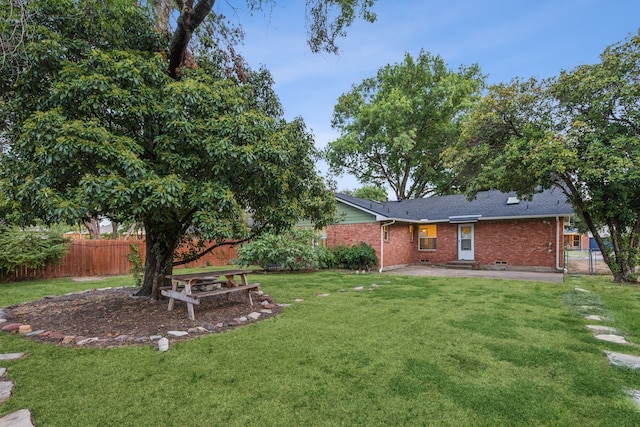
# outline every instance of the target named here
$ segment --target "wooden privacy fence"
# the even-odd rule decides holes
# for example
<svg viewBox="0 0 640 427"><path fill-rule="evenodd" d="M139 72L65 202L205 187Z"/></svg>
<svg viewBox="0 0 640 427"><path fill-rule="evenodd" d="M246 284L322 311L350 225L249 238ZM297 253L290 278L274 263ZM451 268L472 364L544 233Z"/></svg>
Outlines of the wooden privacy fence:
<svg viewBox="0 0 640 427"><path fill-rule="evenodd" d="M70 243L69 250L59 265L36 269L21 267L17 268L14 273L4 277L3 280L14 281L32 279L66 277L75 277L130 274L133 264L127 257L132 252L131 245L137 245L142 265L146 254L145 240L74 240ZM218 248L198 260L179 267L197 267L226 265L231 260L237 258L237 248L226 245Z"/></svg>

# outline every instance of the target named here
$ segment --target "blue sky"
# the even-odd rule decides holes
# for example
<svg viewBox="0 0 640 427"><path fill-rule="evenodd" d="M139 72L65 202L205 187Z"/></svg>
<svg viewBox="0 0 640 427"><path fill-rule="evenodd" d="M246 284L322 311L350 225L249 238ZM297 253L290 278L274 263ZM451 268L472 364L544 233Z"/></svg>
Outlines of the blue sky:
<svg viewBox="0 0 640 427"><path fill-rule="evenodd" d="M330 126L333 108L339 96L364 79L373 76L381 66L400 62L406 52L415 57L421 49L442 56L449 68L456 69L461 65L479 64L489 83L507 82L515 77L528 78L533 76L543 78L554 76L564 69L571 69L578 65L598 62L600 53L608 46L622 40L640 28L640 1L636 0L484 0L421 1L417 0L378 0L373 8L379 19L373 24L358 21L348 31L347 37L339 41L340 55L312 54L306 43L305 20L305 2L301 0L280 0L268 14L258 12L251 17L239 9L237 18L246 30L245 42L239 49L254 70L263 64L270 70L275 80L275 89L284 107L288 120L301 115L314 135L319 149L339 136ZM357 188L361 186L352 176L337 177L338 190ZM327 166L319 163L319 170L326 175Z"/></svg>

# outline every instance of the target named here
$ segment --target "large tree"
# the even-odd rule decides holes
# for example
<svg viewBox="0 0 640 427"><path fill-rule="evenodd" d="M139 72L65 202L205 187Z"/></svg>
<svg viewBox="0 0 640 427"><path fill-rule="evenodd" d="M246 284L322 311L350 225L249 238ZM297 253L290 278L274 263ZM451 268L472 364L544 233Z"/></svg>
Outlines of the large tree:
<svg viewBox="0 0 640 427"><path fill-rule="evenodd" d="M388 184L398 199L420 198L430 194L446 194L455 188L453 176L440 159L441 151L457 140L460 129L460 119L479 97L484 80L477 65L467 67L461 66L457 72L448 68L441 57L421 51L416 59L407 53L401 63L382 67L374 77L365 80L340 97L334 109L332 126L342 134L338 139L329 143L325 152L331 171L338 175L346 172L355 176L362 184Z"/></svg>
<svg viewBox="0 0 640 427"><path fill-rule="evenodd" d="M106 216L121 222L134 220L145 226L147 251L144 282L140 294L158 296L163 277L172 272L175 248L194 236L200 239L183 263L211 251L216 245L244 241L266 230L285 230L304 216L322 226L331 219L335 199L315 169L316 152L312 138L301 119L285 122L267 70L251 71L232 47L234 34L220 15L212 12L213 0L177 1L177 11L166 1L156 0L152 8L126 0L51 0L23 2L25 34L16 47L19 57L3 62L0 111L5 119L0 137L8 146L1 156L0 188L10 201L3 201L5 219L25 225L41 218L47 222L76 222L87 217ZM331 50L336 39L357 15L356 8L361 5L360 13L371 19L369 1L307 1L314 23L311 34L314 48ZM261 8L271 1L246 0L247 7ZM0 13L3 30L15 14ZM1 9L16 4L17 0L0 0ZM222 40L229 40L229 49L223 49Z"/></svg>
<svg viewBox="0 0 640 427"><path fill-rule="evenodd" d="M637 281L636 268L640 263L640 107L640 37L636 35L605 50L599 63L579 66L547 81L514 81L492 87L466 126L458 148L450 152L452 163L467 180L470 195L485 188L497 188L505 191L514 190L524 196L529 196L543 188L558 187L564 192L595 239L617 282L633 282ZM604 240L608 234L610 245Z"/></svg>

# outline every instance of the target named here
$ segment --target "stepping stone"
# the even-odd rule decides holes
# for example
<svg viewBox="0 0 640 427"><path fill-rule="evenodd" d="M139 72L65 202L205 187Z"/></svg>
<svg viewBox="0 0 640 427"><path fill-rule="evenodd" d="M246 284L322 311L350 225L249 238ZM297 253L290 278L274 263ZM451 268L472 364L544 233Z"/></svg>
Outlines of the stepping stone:
<svg viewBox="0 0 640 427"><path fill-rule="evenodd" d="M24 353L11 353L7 354L0 354L0 361L6 361L15 360L20 358L24 356Z"/></svg>
<svg viewBox="0 0 640 427"><path fill-rule="evenodd" d="M6 373L6 368L0 368L0 378L2 378Z"/></svg>
<svg viewBox="0 0 640 427"><path fill-rule="evenodd" d="M321 293L323 294L318 294L317 297L327 297L331 294L325 293Z"/></svg>
<svg viewBox="0 0 640 427"><path fill-rule="evenodd" d="M586 318L584 319L598 321L602 321L602 318L600 316L596 315L589 315L584 317Z"/></svg>
<svg viewBox="0 0 640 427"><path fill-rule="evenodd" d="M0 381L0 402L3 402L7 400L11 395L12 390L14 385L12 381Z"/></svg>
<svg viewBox="0 0 640 427"><path fill-rule="evenodd" d="M587 329L588 328L596 334L604 334L608 333L611 334L616 334L617 332L616 328L607 326L595 325L586 325Z"/></svg>
<svg viewBox="0 0 640 427"><path fill-rule="evenodd" d="M297 298L292 301L296 302L304 302L305 300L301 298Z"/></svg>
<svg viewBox="0 0 640 427"><path fill-rule="evenodd" d="M631 397L636 407L640 408L640 390L631 389L627 389L629 390L626 390L627 394Z"/></svg>
<svg viewBox="0 0 640 427"><path fill-rule="evenodd" d="M605 341L610 342L621 344L626 344L628 345L632 343L630 343L623 337L618 335L612 334L598 334L594 336L596 337L594 338Z"/></svg>
<svg viewBox="0 0 640 427"><path fill-rule="evenodd" d="M31 412L27 409L22 409L17 411L0 418L0 427L35 427L31 419Z"/></svg>
<svg viewBox="0 0 640 427"><path fill-rule="evenodd" d="M640 369L640 357L617 352L604 351L610 363L615 366L628 368L633 369Z"/></svg>
<svg viewBox="0 0 640 427"><path fill-rule="evenodd" d="M579 287L575 287L575 291L586 293L590 293L590 291Z"/></svg>
<svg viewBox="0 0 640 427"><path fill-rule="evenodd" d="M361 291L365 288L362 286L357 286L359 287L354 287L353 290L357 291Z"/></svg>

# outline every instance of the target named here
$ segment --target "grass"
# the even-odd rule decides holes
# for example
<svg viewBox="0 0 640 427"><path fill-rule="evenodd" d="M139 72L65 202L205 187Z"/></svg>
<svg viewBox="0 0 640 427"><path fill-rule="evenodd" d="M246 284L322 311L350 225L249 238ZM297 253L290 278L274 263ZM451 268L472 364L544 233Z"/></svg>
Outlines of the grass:
<svg viewBox="0 0 640 427"><path fill-rule="evenodd" d="M587 304L607 316L608 324L623 329L628 339L640 343L640 294L637 288L612 284L608 277L567 277L564 284L461 278L413 277L371 274L363 275L325 272L252 276L278 301L306 300L286 308L280 316L222 334L216 334L176 344L165 354L150 346L109 349L88 349L44 344L4 333L0 335L0 352L28 352L26 359L4 363L16 385L12 398L0 405L0 415L22 408L31 408L37 426L125 426L302 425L306 426L383 425L530 426L535 425L640 426L640 413L624 393L625 388L640 388L640 373L608 366L603 349L640 354L640 350L594 340L582 316ZM45 295L93 287L97 284L58 280L1 286L0 306ZM113 278L100 282L99 286L123 286L131 278ZM591 291L588 295L574 290L578 286ZM367 290L373 283L382 285L372 291Z"/></svg>

